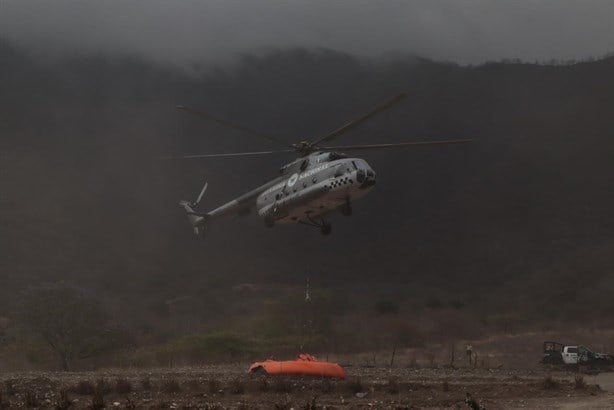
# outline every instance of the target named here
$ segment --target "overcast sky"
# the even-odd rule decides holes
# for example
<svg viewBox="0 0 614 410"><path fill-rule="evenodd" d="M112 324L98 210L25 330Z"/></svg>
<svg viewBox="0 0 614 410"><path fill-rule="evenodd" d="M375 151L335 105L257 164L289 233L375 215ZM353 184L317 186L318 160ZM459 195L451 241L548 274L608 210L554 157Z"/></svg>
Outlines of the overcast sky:
<svg viewBox="0 0 614 410"><path fill-rule="evenodd" d="M377 57L399 54L412 54L462 63L474 63L505 58L520 58L527 61L539 60L583 58L603 55L614 50L614 0L380 0L376 1L346 0L342 1L322 0L289 1L273 0L210 1L198 0L0 0L0 35L15 44L53 55L76 51L103 51L135 52L155 60L180 63L229 60L240 54L261 52L268 49L298 46L331 48L362 56Z"/></svg>

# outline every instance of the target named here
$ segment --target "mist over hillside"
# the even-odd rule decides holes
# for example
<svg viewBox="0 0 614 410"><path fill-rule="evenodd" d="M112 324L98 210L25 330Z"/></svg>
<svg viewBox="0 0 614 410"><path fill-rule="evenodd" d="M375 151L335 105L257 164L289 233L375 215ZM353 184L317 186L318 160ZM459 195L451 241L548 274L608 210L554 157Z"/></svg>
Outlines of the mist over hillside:
<svg viewBox="0 0 614 410"><path fill-rule="evenodd" d="M566 65L495 63L465 67L415 58L375 62L328 50L297 50L245 57L236 65L185 73L126 56L84 55L52 61L37 60L9 44L0 43L0 184L2 309L10 313L24 288L45 282L65 279L98 293L118 311L141 315L166 300L185 295L206 300L201 317L251 311L238 299L216 299L218 291L246 282L274 287L287 286L302 287L309 276L313 287L325 288L356 306L364 295L395 300L407 314L432 301L455 301L475 311L494 313L519 312L544 319L573 315L578 320L591 311L614 312L612 268L614 264L614 115L614 58ZM274 146L174 110L175 104L187 105L282 138L290 143L324 134L400 91L409 94L404 102L336 141L340 143L372 143L473 137L474 143L461 146L421 147L361 154L378 173L378 190L355 204L353 217L332 216L333 234L328 238L304 226L279 226L268 230L256 215L213 223L205 242L194 237L177 200L195 198L205 180L211 184L201 206L210 209L276 176L278 168L293 159L292 155L198 161L162 161L157 156L185 153L214 153L268 149Z"/></svg>

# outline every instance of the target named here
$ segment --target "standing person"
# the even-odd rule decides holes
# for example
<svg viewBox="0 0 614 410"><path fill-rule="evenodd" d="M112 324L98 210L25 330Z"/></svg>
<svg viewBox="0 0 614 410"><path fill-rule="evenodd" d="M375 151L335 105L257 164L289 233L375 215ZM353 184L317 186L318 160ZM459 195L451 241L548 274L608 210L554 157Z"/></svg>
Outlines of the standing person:
<svg viewBox="0 0 614 410"><path fill-rule="evenodd" d="M466 355L468 360L469 366L470 367L471 367L473 354L473 349L472 345L468 344L466 347Z"/></svg>

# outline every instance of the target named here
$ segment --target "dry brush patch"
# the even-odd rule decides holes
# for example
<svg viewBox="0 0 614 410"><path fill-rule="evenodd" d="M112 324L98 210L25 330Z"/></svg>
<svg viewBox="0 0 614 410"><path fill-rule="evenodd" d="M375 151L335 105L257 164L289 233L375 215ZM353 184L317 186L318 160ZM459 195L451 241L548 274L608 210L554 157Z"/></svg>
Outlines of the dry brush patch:
<svg viewBox="0 0 614 410"><path fill-rule="evenodd" d="M552 375L548 373L496 371L468 369L445 370L441 369L375 368L352 367L347 380L335 380L314 378L264 377L246 378L243 367L228 366L213 368L148 370L146 377L137 371L86 372L79 374L56 374L49 378L22 377L12 382L17 392L11 399L3 391L4 403L23 406L25 392L30 389L40 403L48 397L56 408L100 408L119 401L122 408L158 408L163 404L167 408L175 403L178 408L238 408L275 408L310 408L316 398L316 408L341 406L342 397L348 407L360 407L371 401L375 407L402 406L450 406L463 401L465 392L469 391L490 407L496 407L496 403L508 403L519 398L550 399L572 395L576 397L588 397L599 392L595 385L586 384L586 388L575 387L574 376L566 373ZM118 387L118 381L130 385L130 393ZM559 388L545 387L549 376ZM142 385L148 383L154 388L146 389ZM581 387L582 381L578 378L577 385Z"/></svg>

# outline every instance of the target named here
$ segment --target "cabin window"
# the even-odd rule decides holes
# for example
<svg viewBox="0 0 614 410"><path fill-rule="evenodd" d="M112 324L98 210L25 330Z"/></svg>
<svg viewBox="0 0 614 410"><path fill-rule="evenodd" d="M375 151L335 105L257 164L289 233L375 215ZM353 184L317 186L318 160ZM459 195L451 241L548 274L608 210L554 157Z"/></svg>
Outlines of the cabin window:
<svg viewBox="0 0 614 410"><path fill-rule="evenodd" d="M317 178L315 175L312 179L312 182L315 183L317 182Z"/></svg>

